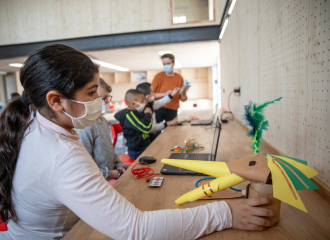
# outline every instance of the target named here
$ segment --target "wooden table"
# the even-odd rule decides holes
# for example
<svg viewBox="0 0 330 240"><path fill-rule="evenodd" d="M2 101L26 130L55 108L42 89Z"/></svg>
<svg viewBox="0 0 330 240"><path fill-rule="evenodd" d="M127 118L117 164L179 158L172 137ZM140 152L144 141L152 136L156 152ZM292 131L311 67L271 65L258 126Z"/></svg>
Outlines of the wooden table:
<svg viewBox="0 0 330 240"><path fill-rule="evenodd" d="M299 239L330 239L330 204L315 191L298 191L309 213L308 214L286 204L282 203L280 222L274 227L262 232L243 231L231 229L205 236L201 239L265 239L270 240ZM149 188L144 179L136 179L128 170L113 186L116 190L124 196L138 208L145 211L167 209L188 208L206 204L212 200L200 200L192 203L188 203L178 206L174 201L180 196L182 189L193 188L196 181L202 177L194 176L174 176L162 175L164 179L163 185L159 188ZM204 151L195 151L209 153L211 149L214 130L208 126L197 126L193 127L189 123L182 126L172 127L167 127L163 133L145 150L142 156L154 156L158 161L150 166L158 173L164 165L159 161L163 158L168 158L171 154L170 150L176 145L183 144L185 139L192 138L197 138L199 142L205 146ZM252 140L246 136L246 131L238 122L232 122L231 123L223 124L220 137L220 142L217 155L217 161L222 161L226 162L254 155L250 147ZM70 230L63 240L109 240L110 238L95 230L81 220ZM277 154L262 146L260 151Z"/></svg>

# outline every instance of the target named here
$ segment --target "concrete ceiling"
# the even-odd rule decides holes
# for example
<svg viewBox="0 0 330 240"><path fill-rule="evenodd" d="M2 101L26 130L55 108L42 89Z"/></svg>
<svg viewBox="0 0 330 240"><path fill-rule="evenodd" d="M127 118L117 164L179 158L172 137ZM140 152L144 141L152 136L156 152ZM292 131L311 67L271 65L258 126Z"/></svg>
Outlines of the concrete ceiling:
<svg viewBox="0 0 330 240"><path fill-rule="evenodd" d="M216 63L220 53L219 43L216 41L210 41L206 42L198 42L174 44L156 45L137 47L126 48L84 52L88 55L101 61L127 68L131 71L159 70L163 67L160 58L159 51L171 51L182 66L182 68L209 67ZM21 57L17 58L0 60L0 71L5 72L14 72L19 70L18 68L9 66L10 63L23 63L27 57ZM100 69L100 73L119 72L112 69L101 67Z"/></svg>

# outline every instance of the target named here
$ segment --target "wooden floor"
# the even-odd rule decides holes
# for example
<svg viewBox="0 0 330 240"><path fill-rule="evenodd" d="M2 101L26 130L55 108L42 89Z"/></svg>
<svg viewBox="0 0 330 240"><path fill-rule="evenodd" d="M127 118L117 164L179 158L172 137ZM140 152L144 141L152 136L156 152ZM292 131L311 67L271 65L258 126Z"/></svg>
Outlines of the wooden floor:
<svg viewBox="0 0 330 240"><path fill-rule="evenodd" d="M298 191L309 213L305 213L282 202L280 222L274 227L263 232L240 231L231 229L205 236L201 239L252 239L256 240L261 239L273 240L298 239L330 239L330 204L315 191ZM196 181L202 177L194 176L172 176L162 175L164 179L163 185L159 188L148 188L147 183L142 179L136 179L129 170L112 186L138 208L145 211L167 209L186 208L193 207L209 203L212 200L202 200L177 206L174 201L180 196L182 189L193 188ZM145 151L141 156L154 156L158 161L150 166L158 173L163 165L159 160L169 157L171 153L170 150L176 145L182 144L189 138L197 138L200 144L204 145L205 149L197 152L210 152L213 138L214 128L207 126L190 127L190 124L184 124L184 126L168 127ZM237 122L233 122L222 125L219 148L217 155L217 161L222 161L226 162L254 155L250 147L252 140L246 136L246 132L242 125ZM110 239L81 221L80 220L66 236L63 240L109 240ZM272 150L261 147L261 151L275 154Z"/></svg>

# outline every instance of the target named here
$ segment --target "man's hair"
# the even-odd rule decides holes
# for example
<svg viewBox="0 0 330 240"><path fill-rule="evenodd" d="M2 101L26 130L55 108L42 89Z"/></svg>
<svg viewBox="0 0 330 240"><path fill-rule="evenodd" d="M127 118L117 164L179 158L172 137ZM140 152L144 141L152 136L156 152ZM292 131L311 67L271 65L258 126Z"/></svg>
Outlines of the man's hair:
<svg viewBox="0 0 330 240"><path fill-rule="evenodd" d="M170 58L174 64L175 62L175 58L173 54L167 53L165 55L164 53L161 57L161 59L166 58Z"/></svg>
<svg viewBox="0 0 330 240"><path fill-rule="evenodd" d="M99 78L99 87L103 88L104 89L109 93L111 93L112 89L112 87L105 82L102 78Z"/></svg>
<svg viewBox="0 0 330 240"><path fill-rule="evenodd" d="M150 95L151 91L151 84L147 82L143 82L145 83L141 83L137 85L136 90L137 90L146 96L149 95Z"/></svg>
<svg viewBox="0 0 330 240"><path fill-rule="evenodd" d="M19 93L15 92L13 93L11 93L11 98L17 97L21 97L21 95Z"/></svg>
<svg viewBox="0 0 330 240"><path fill-rule="evenodd" d="M127 91L125 95L125 100L127 105L128 105L133 101L137 100L138 97L141 93L142 95L142 93L135 89L131 89Z"/></svg>

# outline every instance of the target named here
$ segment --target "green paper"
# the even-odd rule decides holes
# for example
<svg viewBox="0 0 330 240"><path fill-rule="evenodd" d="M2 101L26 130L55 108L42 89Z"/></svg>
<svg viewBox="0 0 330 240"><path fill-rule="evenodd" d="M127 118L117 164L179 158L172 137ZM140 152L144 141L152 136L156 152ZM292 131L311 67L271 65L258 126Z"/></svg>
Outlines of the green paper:
<svg viewBox="0 0 330 240"><path fill-rule="evenodd" d="M294 158L286 156L285 157L293 160L298 162L307 166L307 161L298 159L296 158Z"/></svg>
<svg viewBox="0 0 330 240"><path fill-rule="evenodd" d="M307 177L298 169L289 163L284 160L280 158L279 158L283 163L282 163L279 161L277 161L278 165L279 163L285 171L292 182L296 190L304 190L319 189L316 184ZM309 188L306 188L306 187L296 176L292 171L283 164L284 163L293 170L301 179Z"/></svg>

